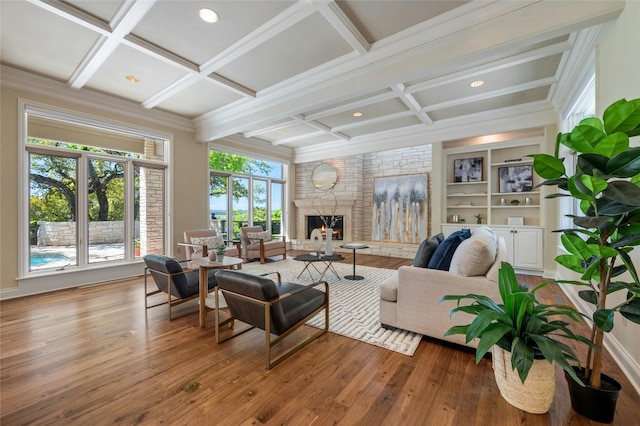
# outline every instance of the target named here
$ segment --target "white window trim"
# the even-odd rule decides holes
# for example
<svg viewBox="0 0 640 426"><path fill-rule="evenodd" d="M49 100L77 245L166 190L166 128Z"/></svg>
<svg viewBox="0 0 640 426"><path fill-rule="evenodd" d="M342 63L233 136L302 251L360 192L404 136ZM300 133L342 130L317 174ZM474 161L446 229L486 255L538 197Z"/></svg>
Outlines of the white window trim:
<svg viewBox="0 0 640 426"><path fill-rule="evenodd" d="M173 198L171 180L173 165L171 156L173 141L172 134L82 113L25 99L18 98L18 202L18 277L19 285L16 294L6 296L11 297L33 294L82 285L127 278L142 274L141 260L135 262L127 261L122 263L88 264L82 267L59 271L59 270L30 271L27 262L29 255L29 242L22 231L29 228L29 191L23 191L29 185L28 120L29 114L65 121L115 132L166 141L163 148L163 161L145 161L150 167L152 163L159 167L166 168L165 187L165 213L167 218L164 229L167 248L172 246L172 236L170 230L172 226L172 216L170 208ZM78 200L79 208L83 205L82 200ZM80 172L77 178L82 179Z"/></svg>

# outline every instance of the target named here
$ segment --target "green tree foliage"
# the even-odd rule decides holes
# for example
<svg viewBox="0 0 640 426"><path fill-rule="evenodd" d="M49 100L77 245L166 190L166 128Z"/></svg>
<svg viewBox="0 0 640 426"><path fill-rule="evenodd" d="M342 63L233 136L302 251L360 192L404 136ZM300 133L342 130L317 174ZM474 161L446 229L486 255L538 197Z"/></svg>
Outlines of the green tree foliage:
<svg viewBox="0 0 640 426"><path fill-rule="evenodd" d="M209 169L249 175L267 175L272 170L272 166L268 162L239 155L211 150L209 156ZM217 176L211 176L210 183L210 195L226 195L227 191L226 182L227 177ZM243 185L235 179L232 179L232 195L235 201L248 197L249 192L247 187Z"/></svg>
<svg viewBox="0 0 640 426"><path fill-rule="evenodd" d="M30 167L31 191L31 220L45 220L50 221L64 220L76 221L77 185L76 179L77 167L77 159L62 156L50 155L32 154ZM90 160L88 166L89 221L121 220L124 218L124 163L120 162L100 160ZM29 142L41 145L121 156L129 156L129 154L120 152L67 143L35 138L29 138ZM61 208L61 200L65 201L67 207ZM34 198L40 200L34 205Z"/></svg>

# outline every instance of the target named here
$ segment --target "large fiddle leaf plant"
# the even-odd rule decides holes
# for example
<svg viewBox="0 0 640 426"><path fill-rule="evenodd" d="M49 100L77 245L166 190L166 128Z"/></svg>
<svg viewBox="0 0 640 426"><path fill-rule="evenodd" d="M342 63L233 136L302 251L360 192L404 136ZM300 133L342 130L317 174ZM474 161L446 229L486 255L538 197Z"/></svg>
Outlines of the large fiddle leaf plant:
<svg viewBox="0 0 640 426"><path fill-rule="evenodd" d="M574 228L560 230L562 243L567 253L557 256L555 261L580 275L580 279L559 281L560 283L577 285L586 287L579 293L579 297L595 306L591 316L592 326L590 338L596 349L589 348L585 364L585 376L590 386L597 389L601 388L603 333L613 330L615 313L619 313L630 321L640 325L640 285L636 268L630 254L640 243L640 147L631 147L629 138L640 135L640 99L630 100L622 99L610 105L605 111L602 120L595 117L583 119L571 132L558 134L555 155L533 154L535 172L545 180L541 185L557 186L561 191L546 198L571 197L578 200L582 215L568 215L573 221ZM564 145L576 154L575 166L567 169L563 158L559 157L560 145ZM619 299L611 300L611 293L623 293Z"/></svg>

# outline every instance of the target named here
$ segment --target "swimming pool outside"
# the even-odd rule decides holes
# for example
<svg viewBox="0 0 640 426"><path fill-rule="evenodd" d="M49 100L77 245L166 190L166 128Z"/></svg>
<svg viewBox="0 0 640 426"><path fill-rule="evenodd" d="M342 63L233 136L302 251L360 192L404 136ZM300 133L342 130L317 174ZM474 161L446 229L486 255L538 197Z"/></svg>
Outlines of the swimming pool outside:
<svg viewBox="0 0 640 426"><path fill-rule="evenodd" d="M76 246L41 246L33 245L31 248L31 271L39 270L59 268L76 264L76 259L77 255ZM124 243L108 243L106 244L91 244L89 247L89 259L90 263L96 263L115 260L124 259Z"/></svg>

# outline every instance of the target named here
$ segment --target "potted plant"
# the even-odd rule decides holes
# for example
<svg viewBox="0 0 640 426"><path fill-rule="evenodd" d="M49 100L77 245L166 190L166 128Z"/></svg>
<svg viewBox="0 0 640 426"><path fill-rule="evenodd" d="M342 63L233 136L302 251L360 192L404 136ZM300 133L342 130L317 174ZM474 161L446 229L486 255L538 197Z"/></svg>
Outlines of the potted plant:
<svg viewBox="0 0 640 426"><path fill-rule="evenodd" d="M222 262L224 257L226 246L227 245L221 244L215 247L216 259L218 262Z"/></svg>
<svg viewBox="0 0 640 426"><path fill-rule="evenodd" d="M455 300L458 306L450 313L463 312L476 316L469 325L452 326L445 335L465 334L467 343L475 338L479 339L476 354L476 364L491 348L493 355L493 366L497 384L504 399L512 405L528 412L539 414L547 412L552 404L555 390L555 370L552 363L556 361L567 373L579 381L569 362L578 360L572 348L557 338L563 338L589 343L588 339L573 333L568 327L569 323L556 317L562 315L576 321L581 320L581 314L571 307L556 305L545 305L538 302L535 293L548 283L542 284L531 291L525 286L518 283L512 265L502 261L499 273L498 285L502 303L498 304L487 296L473 294L444 296L442 300ZM474 302L470 305L460 305L462 301L468 299Z"/></svg>
<svg viewBox="0 0 640 426"><path fill-rule="evenodd" d="M629 137L640 135L640 98L629 101L622 99L606 108L602 120L596 117L583 119L571 132L558 134L554 155L533 154L535 172L545 180L541 185L556 186L564 191L546 197L572 197L578 201L582 215L572 217L574 228L560 230L562 244L567 252L556 257L556 262L579 275L579 279L557 281L564 284L578 285L586 288L578 293L579 297L595 307L591 315L592 328L590 338L596 348L588 351L583 369L576 369L587 385L587 389L573 388L569 379L573 407L579 413L601 422L610 422L615 412L615 403L621 387L616 381L602 373L603 334L613 329L616 312L635 324L640 324L640 286L636 269L629 253L640 244L640 147L630 148ZM560 144L565 146L576 153L575 167L567 170L564 161L560 156ZM601 402L581 401L578 394L599 395L605 399ZM609 295L618 292L626 293L612 302Z"/></svg>
<svg viewBox="0 0 640 426"><path fill-rule="evenodd" d="M479 213L474 216L476 218L476 222L477 224L481 224L484 217L485 216L481 213Z"/></svg>
<svg viewBox="0 0 640 426"><path fill-rule="evenodd" d="M513 206L517 206L521 203L520 202L518 199L514 199L510 201L510 204Z"/></svg>
<svg viewBox="0 0 640 426"><path fill-rule="evenodd" d="M139 239L135 239L134 242L134 253L135 257L139 257L140 255L140 243Z"/></svg>

